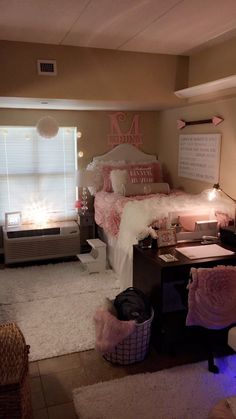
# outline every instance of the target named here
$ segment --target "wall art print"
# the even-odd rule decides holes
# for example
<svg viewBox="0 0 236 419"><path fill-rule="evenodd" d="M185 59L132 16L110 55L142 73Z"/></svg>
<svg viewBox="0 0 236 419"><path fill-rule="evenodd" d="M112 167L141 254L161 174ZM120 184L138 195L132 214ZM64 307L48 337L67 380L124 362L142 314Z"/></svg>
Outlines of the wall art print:
<svg viewBox="0 0 236 419"><path fill-rule="evenodd" d="M178 176L213 183L217 183L219 180L220 154L221 140L221 134L188 134L179 136L179 151L178 172Z"/></svg>

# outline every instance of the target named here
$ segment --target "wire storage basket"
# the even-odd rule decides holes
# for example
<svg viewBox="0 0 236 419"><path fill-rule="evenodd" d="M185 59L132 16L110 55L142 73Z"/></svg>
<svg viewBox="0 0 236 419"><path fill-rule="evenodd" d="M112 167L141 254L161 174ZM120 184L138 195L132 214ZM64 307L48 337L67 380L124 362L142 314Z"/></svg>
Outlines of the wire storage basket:
<svg viewBox="0 0 236 419"><path fill-rule="evenodd" d="M151 326L154 315L154 311L152 311L151 317L147 320L141 323L136 323L134 332L121 342L115 347L114 351L103 354L103 357L108 361L116 364L125 365L132 364L144 360L147 355L149 351L149 347L151 334Z"/></svg>
<svg viewBox="0 0 236 419"><path fill-rule="evenodd" d="M14 323L0 324L0 405L0 419L31 419L32 417L31 396L30 391L28 371L28 359L29 347L25 342L24 336L18 326Z"/></svg>

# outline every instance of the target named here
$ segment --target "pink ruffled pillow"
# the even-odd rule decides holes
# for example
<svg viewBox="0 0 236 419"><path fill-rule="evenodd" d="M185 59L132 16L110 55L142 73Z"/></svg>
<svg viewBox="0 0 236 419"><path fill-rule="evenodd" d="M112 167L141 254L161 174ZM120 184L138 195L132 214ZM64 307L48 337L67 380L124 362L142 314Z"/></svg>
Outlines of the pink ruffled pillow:
<svg viewBox="0 0 236 419"><path fill-rule="evenodd" d="M130 183L153 183L162 182L162 178L161 167L159 162L150 162L152 163L128 164L119 167L120 170L127 170ZM112 186L110 176L111 171L118 168L111 166L104 166L102 170L103 180L103 191L112 192Z"/></svg>

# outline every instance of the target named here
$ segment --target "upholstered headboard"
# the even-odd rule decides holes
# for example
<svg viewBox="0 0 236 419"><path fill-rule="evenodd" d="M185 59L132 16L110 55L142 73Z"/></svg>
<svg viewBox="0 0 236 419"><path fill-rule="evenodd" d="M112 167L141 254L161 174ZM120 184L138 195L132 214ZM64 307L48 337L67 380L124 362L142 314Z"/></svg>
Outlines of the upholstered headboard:
<svg viewBox="0 0 236 419"><path fill-rule="evenodd" d="M136 147L130 144L121 144L104 154L99 156L95 156L92 161L117 161L124 160L127 162L141 162L139 161L145 162L143 161L148 162L157 160L157 156L145 153Z"/></svg>

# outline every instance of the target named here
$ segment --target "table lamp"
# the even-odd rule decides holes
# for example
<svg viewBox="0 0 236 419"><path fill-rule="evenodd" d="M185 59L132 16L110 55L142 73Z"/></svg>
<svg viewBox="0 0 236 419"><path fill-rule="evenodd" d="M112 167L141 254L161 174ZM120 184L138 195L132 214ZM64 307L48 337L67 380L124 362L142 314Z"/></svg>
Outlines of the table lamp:
<svg viewBox="0 0 236 419"><path fill-rule="evenodd" d="M89 186L93 186L94 180L94 175L93 171L84 169L82 169L77 171L77 185L78 187L82 187L81 204L81 211L83 215L87 212L88 208L88 194L87 189Z"/></svg>

